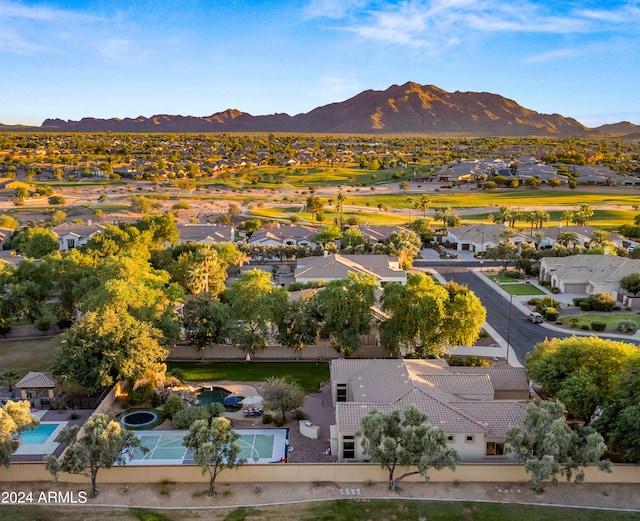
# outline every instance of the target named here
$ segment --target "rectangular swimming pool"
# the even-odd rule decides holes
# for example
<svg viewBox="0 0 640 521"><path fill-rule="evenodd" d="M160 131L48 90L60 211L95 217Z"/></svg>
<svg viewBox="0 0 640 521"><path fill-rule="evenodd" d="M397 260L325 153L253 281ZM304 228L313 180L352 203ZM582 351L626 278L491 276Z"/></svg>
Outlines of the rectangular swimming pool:
<svg viewBox="0 0 640 521"><path fill-rule="evenodd" d="M49 438L58 427L61 424L57 423L42 423L33 430L24 431L21 435L23 445L24 444L31 445L42 444L46 443Z"/></svg>

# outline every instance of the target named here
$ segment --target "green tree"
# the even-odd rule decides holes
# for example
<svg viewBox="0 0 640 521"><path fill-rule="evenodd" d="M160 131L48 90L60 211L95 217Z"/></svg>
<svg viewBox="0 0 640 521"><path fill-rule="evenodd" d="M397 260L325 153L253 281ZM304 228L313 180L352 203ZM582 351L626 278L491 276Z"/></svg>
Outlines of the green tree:
<svg viewBox="0 0 640 521"><path fill-rule="evenodd" d="M376 279L372 276L350 272L348 278L329 281L326 287L318 293L317 298L319 311L324 319L323 332L333 336L333 345L340 353L349 354L356 350L361 344L361 335L369 333L373 314L371 308L375 301Z"/></svg>
<svg viewBox="0 0 640 521"><path fill-rule="evenodd" d="M433 234L431 228L431 220L426 218L419 218L410 223L407 227L419 235L423 243L429 243L433 238Z"/></svg>
<svg viewBox="0 0 640 521"><path fill-rule="evenodd" d="M632 359L639 357L636 346L622 342L594 337L574 337L549 339L535 345L527 360L526 365L531 379L541 386L545 394L563 402L571 415L586 422L590 422L597 408L608 402L615 381L624 370Z"/></svg>
<svg viewBox="0 0 640 521"><path fill-rule="evenodd" d="M92 392L114 385L117 381L126 380L134 381L144 375L147 369L157 367L158 363L165 359L168 352L158 341L160 333L147 322L136 320L127 313L109 306L98 312L88 312L69 329L63 332L58 338L57 356L54 362L53 373L57 376L63 377L82 385Z"/></svg>
<svg viewBox="0 0 640 521"><path fill-rule="evenodd" d="M303 388L297 383L286 378L278 377L268 377L262 390L263 404L267 410L281 412L283 424L286 423L286 411L298 409L304 405L305 399L305 394Z"/></svg>
<svg viewBox="0 0 640 521"><path fill-rule="evenodd" d="M244 222L244 230L250 238L252 234L256 231L260 230L262 227L262 221L259 219L250 219Z"/></svg>
<svg viewBox="0 0 640 521"><path fill-rule="evenodd" d="M508 241L502 241L496 246L486 248L485 259L491 259L500 260L502 264L502 268L506 270L510 262L515 260L518 255L518 248L516 244Z"/></svg>
<svg viewBox="0 0 640 521"><path fill-rule="evenodd" d="M297 357L302 349L308 346L315 344L320 327L320 322L322 318L318 310L315 296L308 296L304 294L298 298L285 302L283 308L273 309L273 319L277 329L276 338L281 345L293 349Z"/></svg>
<svg viewBox="0 0 640 521"><path fill-rule="evenodd" d="M428 468L439 470L446 468L454 470L461 460L459 454L448 446L446 433L440 428L430 425L425 414L412 404L407 406L402 413L397 409L386 415L374 409L361 419L361 429L358 435L362 437L363 452L375 463L379 464L381 468L388 471L388 488L390 492L395 492L398 483L407 477L418 474L429 480ZM404 470L404 473L396 477L395 470ZM417 466L416 470L410 469Z"/></svg>
<svg viewBox="0 0 640 521"><path fill-rule="evenodd" d="M456 211L449 207L439 207L434 213L434 219L437 221L442 221L443 225L443 229L445 230L449 227L454 227L459 225L460 219Z"/></svg>
<svg viewBox="0 0 640 521"><path fill-rule="evenodd" d="M50 221L51 225L56 226L60 225L66 221L67 215L64 211L60 210L56 210L51 213Z"/></svg>
<svg viewBox="0 0 640 521"><path fill-rule="evenodd" d="M20 374L13 370L6 370L0 374L0 381L3 385L7 385L10 392L13 391L13 385L19 381L21 377Z"/></svg>
<svg viewBox="0 0 640 521"><path fill-rule="evenodd" d="M392 353L411 352L423 357L442 358L447 346L464 345L473 345L486 318L486 310L475 295L464 286L453 283L438 285L426 273L407 274L407 282L404 286L398 283L390 283L385 286L381 299L382 309L389 317L380 324L380 338L382 346Z"/></svg>
<svg viewBox="0 0 640 521"><path fill-rule="evenodd" d="M341 230L338 226L334 225L330 225L324 227L315 234L314 239L317 242L323 245L334 241L341 238L342 234Z"/></svg>
<svg viewBox="0 0 640 521"><path fill-rule="evenodd" d="M27 198L29 197L29 190L24 187L20 186L14 189L13 196L12 196L15 201L21 203Z"/></svg>
<svg viewBox="0 0 640 521"><path fill-rule="evenodd" d="M143 195L134 195L129 198L131 203L131 207L133 211L144 214L148 213L155 208L159 207L161 203Z"/></svg>
<svg viewBox="0 0 640 521"><path fill-rule="evenodd" d="M418 255L420 251L421 241L420 237L413 230L403 230L401 231L393 232L385 242L389 254L397 256L401 269L406 270L410 270L413 266L413 261Z"/></svg>
<svg viewBox="0 0 640 521"><path fill-rule="evenodd" d="M237 325L233 332L233 337L237 343L244 351L251 352L265 348L272 333L273 315L273 310L283 308L288 298L288 292L282 287L273 287L270 274L262 270L252 269L242 274L223 294L223 300L229 303L231 307L232 317L237 321Z"/></svg>
<svg viewBox="0 0 640 521"><path fill-rule="evenodd" d="M184 309L184 324L186 331L187 337L193 346L202 351L202 357L206 348L218 344L224 344L232 332L234 323L231 318L231 310L228 305L217 301L206 299L193 299L186 303Z"/></svg>
<svg viewBox="0 0 640 521"><path fill-rule="evenodd" d="M560 217L560 220L564 222L565 226L569 226L572 221L574 216L574 212L571 210L567 210L562 213Z"/></svg>
<svg viewBox="0 0 640 521"><path fill-rule="evenodd" d="M551 177L553 178L548 179L547 183L554 191L556 187L560 186L560 180L557 176Z"/></svg>
<svg viewBox="0 0 640 521"><path fill-rule="evenodd" d="M352 226L343 231L341 244L343 250L354 251L364 251L368 244L368 240L360 230L357 226Z"/></svg>
<svg viewBox="0 0 640 521"><path fill-rule="evenodd" d="M620 287L626 291L636 296L640 290L640 272L636 272L624 277L620 281Z"/></svg>
<svg viewBox="0 0 640 521"><path fill-rule="evenodd" d="M29 401L15 401L9 400L0 409L0 464L9 468L11 456L19 446L19 442L14 438L27 430L32 430L39 424L39 420L31 415L31 406Z"/></svg>
<svg viewBox="0 0 640 521"><path fill-rule="evenodd" d="M53 196L49 197L48 202L51 205L57 205L62 206L66 204L66 201L64 197L60 196Z"/></svg>
<svg viewBox="0 0 640 521"><path fill-rule="evenodd" d="M423 218L426 218L426 213L431 203L430 197L426 194L421 194L419 198L414 200L412 204L415 209L423 212Z"/></svg>
<svg viewBox="0 0 640 521"><path fill-rule="evenodd" d="M20 231L13 239L12 244L22 253L27 257L39 259L57 250L58 250L58 243L54 235L49 231L43 228L27 228Z"/></svg>
<svg viewBox="0 0 640 521"><path fill-rule="evenodd" d="M140 446L140 439L130 430L122 428L120 424L104 414L93 414L84 425L82 435L78 436L79 426L67 427L58 435L57 442L70 444L59 459L54 455L45 456L45 464L48 471L57 479L61 472L87 475L85 470L89 467L88 474L91 480L93 497L98 495L97 483L97 474L101 468L111 468L114 464L122 465L126 464L133 454L134 450Z"/></svg>
<svg viewBox="0 0 640 521"><path fill-rule="evenodd" d="M505 440L508 445L508 451L513 452L518 460L524 464L526 472L531 475L530 483L537 493L542 493L542 482L551 478L553 485L558 485L557 476L566 476L567 482L574 478L578 484L584 480L584 468L591 463L597 463L600 469L610 472L610 461L600 459L607 448L601 435L589 428L583 428L577 431L570 428L565 421L564 406L561 402L543 401L538 404L532 403L528 405L522 427L512 427L507 431Z"/></svg>
<svg viewBox="0 0 640 521"><path fill-rule="evenodd" d="M19 227L20 225L19 221L10 215L6 214L1 214L0 217L0 228L4 228L15 229Z"/></svg>
<svg viewBox="0 0 640 521"><path fill-rule="evenodd" d="M245 460L240 458L241 448L236 442L241 436L231 427L231 421L224 417L214 417L210 422L206 420L196 420L191 426L188 433L183 440L185 448L193 450L193 458L195 463L200 466L203 474L208 472L210 477L208 494L211 496L215 495L215 481L218 475L225 469L232 469L244 465Z"/></svg>

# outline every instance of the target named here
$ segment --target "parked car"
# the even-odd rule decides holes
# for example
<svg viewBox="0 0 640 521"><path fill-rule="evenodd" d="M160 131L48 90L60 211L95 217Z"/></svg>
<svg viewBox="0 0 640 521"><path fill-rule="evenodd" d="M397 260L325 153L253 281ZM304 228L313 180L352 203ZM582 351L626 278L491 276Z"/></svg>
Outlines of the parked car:
<svg viewBox="0 0 640 521"><path fill-rule="evenodd" d="M543 317L540 313L536 312L533 312L528 315L528 320L535 324L544 322L543 321Z"/></svg>

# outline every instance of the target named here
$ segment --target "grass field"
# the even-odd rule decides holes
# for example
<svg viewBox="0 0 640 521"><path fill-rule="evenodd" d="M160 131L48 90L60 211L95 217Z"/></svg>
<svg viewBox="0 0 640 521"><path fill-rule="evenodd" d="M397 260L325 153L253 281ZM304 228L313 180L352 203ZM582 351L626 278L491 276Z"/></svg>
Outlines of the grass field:
<svg viewBox="0 0 640 521"><path fill-rule="evenodd" d="M321 382L329 380L329 364L325 362L280 362L276 363L260 362L227 362L205 363L182 363L168 362L168 371L179 368L183 373L185 380L190 381L216 381L229 380L237 382L263 381L270 377L290 377L297 382L308 392L318 391Z"/></svg>
<svg viewBox="0 0 640 521"><path fill-rule="evenodd" d="M10 340L0 341L0 366L1 370L12 370L23 376L29 371L48 371L55 357L55 338L44 338L42 339Z"/></svg>
<svg viewBox="0 0 640 521"><path fill-rule="evenodd" d="M566 325L576 323L575 327L579 329L582 325L586 325L590 327L591 322L602 322L606 323L606 330L615 331L618 323L621 321L634 321L639 328L640 326L640 315L629 313L611 313L613 314L606 313L604 314L592 314L576 315L564 317L560 317L559 321Z"/></svg>
<svg viewBox="0 0 640 521"><path fill-rule="evenodd" d="M528 296L545 295L546 293L534 285L519 283L507 283L500 285L503 290L511 295L518 296Z"/></svg>
<svg viewBox="0 0 640 521"><path fill-rule="evenodd" d="M564 521L628 521L640 519L640 514L635 512L600 511L583 509L496 503L452 502L361 500L335 500L337 501L279 506L251 507L240 507L232 509L204 510L173 509L169 511L156 511L147 509L95 508L88 506L71 508L67 507L32 508L5 506L0 510L0 521L46 521L63 518L67 521L83 521L89 519L117 519L121 521L185 521L195 519L203 519L223 521L249 521L259 519L265 521L381 521L385 520L406 521L428 520L433 521L554 521L560 519Z"/></svg>

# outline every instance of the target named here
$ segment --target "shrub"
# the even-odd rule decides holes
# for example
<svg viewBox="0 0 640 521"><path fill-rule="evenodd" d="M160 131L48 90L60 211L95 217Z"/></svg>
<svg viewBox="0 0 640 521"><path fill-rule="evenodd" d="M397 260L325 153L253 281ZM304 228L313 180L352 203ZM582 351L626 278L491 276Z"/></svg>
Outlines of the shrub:
<svg viewBox="0 0 640 521"><path fill-rule="evenodd" d="M579 306L581 311L590 311L592 307L591 302L590 300L581 300Z"/></svg>
<svg viewBox="0 0 640 521"><path fill-rule="evenodd" d="M549 321L555 321L559 318L559 313L556 308L550 307L548 307L545 311L545 318Z"/></svg>
<svg viewBox="0 0 640 521"><path fill-rule="evenodd" d="M480 339L481 338L487 338L490 336L488 332L483 328L481 328L478 335Z"/></svg>
<svg viewBox="0 0 640 521"><path fill-rule="evenodd" d="M606 328L606 323L593 321L592 323L591 321L591 329L595 331L601 332L605 330Z"/></svg>
<svg viewBox="0 0 640 521"><path fill-rule="evenodd" d="M613 310L613 309L616 304L616 302L613 296L605 292L601 292L591 296L592 309L596 311L605 311L609 312Z"/></svg>
<svg viewBox="0 0 640 521"><path fill-rule="evenodd" d="M585 324L582 324L580 327L581 330L589 330L589 325Z"/></svg>
<svg viewBox="0 0 640 521"><path fill-rule="evenodd" d="M518 271L505 271L501 274L505 277L508 278L517 279L521 278L521 273Z"/></svg>
<svg viewBox="0 0 640 521"><path fill-rule="evenodd" d="M259 483L255 483L253 488L254 492L254 493L259 494L263 492L263 485Z"/></svg>
<svg viewBox="0 0 640 521"><path fill-rule="evenodd" d="M559 288L555 287L553 287L552 286L551 291L554 294L558 294L560 292Z"/></svg>
<svg viewBox="0 0 640 521"><path fill-rule="evenodd" d="M296 409L294 413L294 418L299 421L302 420L306 420L307 418L307 416L304 411L300 410L301 409Z"/></svg>
<svg viewBox="0 0 640 521"><path fill-rule="evenodd" d="M175 414L184 409L184 405L182 400L179 396L174 394L168 397L163 408L164 415L168 418L173 418Z"/></svg>
<svg viewBox="0 0 640 521"><path fill-rule="evenodd" d="M579 319L574 317L569 319L569 325L573 328L577 327L579 323Z"/></svg>
<svg viewBox="0 0 640 521"><path fill-rule="evenodd" d="M181 430L188 429L196 420L201 419L208 420L210 417L209 407L193 406L182 409L175 413L172 420L175 429Z"/></svg>
<svg viewBox="0 0 640 521"><path fill-rule="evenodd" d="M162 402L162 398L160 393L156 391L151 396L151 404L153 408L160 406Z"/></svg>
<svg viewBox="0 0 640 521"><path fill-rule="evenodd" d="M151 398L154 391L154 386L150 382L139 386L128 392L128 397L129 401L133 404L138 404L142 403Z"/></svg>
<svg viewBox="0 0 640 521"><path fill-rule="evenodd" d="M541 298L537 297L536 297L529 299L527 302L527 304L533 306L537 306L537 304L541 302Z"/></svg>
<svg viewBox="0 0 640 521"><path fill-rule="evenodd" d="M578 307L583 300L586 300L582 297L574 297L572 300L574 306Z"/></svg>
<svg viewBox="0 0 640 521"><path fill-rule="evenodd" d="M617 323L616 330L621 332L624 333L635 333L637 329L637 325L635 321L629 320L623 320Z"/></svg>
<svg viewBox="0 0 640 521"><path fill-rule="evenodd" d="M265 424L270 424L273 422L273 418L271 414L264 414L262 417L262 423Z"/></svg>
<svg viewBox="0 0 640 521"><path fill-rule="evenodd" d="M275 418L274 417L273 422L274 426L279 427L283 427L285 423L285 422L282 417L279 416Z"/></svg>
<svg viewBox="0 0 640 521"><path fill-rule="evenodd" d="M185 375L184 371L180 368L175 368L170 371L171 375L176 378L182 382L186 381L185 380Z"/></svg>

